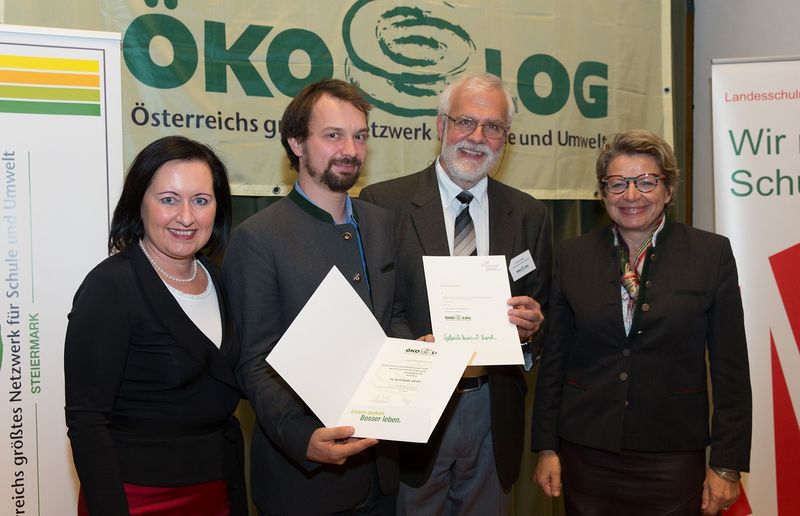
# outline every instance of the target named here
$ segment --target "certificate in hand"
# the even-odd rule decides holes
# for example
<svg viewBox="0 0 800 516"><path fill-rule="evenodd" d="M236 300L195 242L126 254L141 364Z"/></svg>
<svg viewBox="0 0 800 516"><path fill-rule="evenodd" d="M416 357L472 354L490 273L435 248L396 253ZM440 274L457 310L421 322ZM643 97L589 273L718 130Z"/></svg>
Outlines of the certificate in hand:
<svg viewBox="0 0 800 516"><path fill-rule="evenodd" d="M427 442L474 350L469 346L441 343L435 344L387 337L369 309L335 266L334 266L268 356L268 362L327 427L350 425L355 427L355 436L413 442Z"/></svg>
<svg viewBox="0 0 800 516"><path fill-rule="evenodd" d="M501 256L423 256L423 262L429 302L433 332L437 346L441 343L458 343L475 347L475 354L469 365L500 365L524 363L517 329L508 319L508 309L507 300L511 297L505 258Z"/></svg>

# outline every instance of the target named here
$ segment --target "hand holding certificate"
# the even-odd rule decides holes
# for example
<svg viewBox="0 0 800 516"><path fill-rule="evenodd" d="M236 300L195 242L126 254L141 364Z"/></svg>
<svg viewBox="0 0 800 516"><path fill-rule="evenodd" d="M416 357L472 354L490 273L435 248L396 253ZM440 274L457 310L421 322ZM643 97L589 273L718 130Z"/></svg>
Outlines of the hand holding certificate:
<svg viewBox="0 0 800 516"><path fill-rule="evenodd" d="M355 426L355 436L414 442L427 442L474 350L459 343L429 343L387 337L371 312L337 269L334 266L269 355L267 361L301 398L326 427Z"/></svg>
<svg viewBox="0 0 800 516"><path fill-rule="evenodd" d="M423 260L433 331L437 346L450 343L474 346L476 353L469 365L490 365L523 364L523 356L516 327L509 322L507 300L511 297L505 258L501 256L466 256L444 257L424 256Z"/></svg>

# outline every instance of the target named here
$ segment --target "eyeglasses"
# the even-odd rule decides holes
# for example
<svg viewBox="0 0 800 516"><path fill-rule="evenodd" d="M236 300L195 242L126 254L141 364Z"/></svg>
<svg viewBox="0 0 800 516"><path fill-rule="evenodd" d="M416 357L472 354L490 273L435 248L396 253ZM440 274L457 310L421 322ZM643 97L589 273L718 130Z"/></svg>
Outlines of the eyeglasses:
<svg viewBox="0 0 800 516"><path fill-rule="evenodd" d="M637 190L642 193L647 193L652 191L657 187L659 183L665 179L663 175L643 174L638 176L627 176L613 175L604 177L601 181L608 192L614 194L622 194L628 189L628 185L633 182Z"/></svg>
<svg viewBox="0 0 800 516"><path fill-rule="evenodd" d="M471 118L462 116L457 118L454 118L446 114L444 115L454 123L454 127L460 132L468 135L473 133L479 126L483 128L483 133L486 138L497 139L502 138L505 134L508 128L493 122L479 123Z"/></svg>

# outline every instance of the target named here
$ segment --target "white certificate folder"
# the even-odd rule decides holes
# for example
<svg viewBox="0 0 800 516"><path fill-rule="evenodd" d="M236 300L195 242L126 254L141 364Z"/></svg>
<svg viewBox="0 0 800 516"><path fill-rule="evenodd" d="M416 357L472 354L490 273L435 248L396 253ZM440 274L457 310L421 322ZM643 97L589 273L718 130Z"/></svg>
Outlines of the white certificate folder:
<svg viewBox="0 0 800 516"><path fill-rule="evenodd" d="M504 256L423 256L423 260L433 333L436 343L457 343L470 346L475 352L470 365L503 365L524 364L517 328L508 320L509 307L506 303L511 296Z"/></svg>
<svg viewBox="0 0 800 516"><path fill-rule="evenodd" d="M410 442L427 442L474 351L474 347L458 343L431 343L387 337L371 312L338 269L334 266L268 356L267 361L300 397L326 427L355 426L355 436Z"/></svg>

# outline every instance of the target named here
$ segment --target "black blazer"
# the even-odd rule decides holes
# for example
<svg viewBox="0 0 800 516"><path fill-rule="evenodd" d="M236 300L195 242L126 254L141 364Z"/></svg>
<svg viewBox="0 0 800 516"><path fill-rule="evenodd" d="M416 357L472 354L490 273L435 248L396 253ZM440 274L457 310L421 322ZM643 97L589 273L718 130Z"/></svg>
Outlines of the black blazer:
<svg viewBox="0 0 800 516"><path fill-rule="evenodd" d="M360 198L386 208L391 212L395 232L397 281L396 304L405 314L414 337L431 333L430 313L421 256L449 256L449 251L440 194L433 164L421 172L369 186L361 192ZM537 269L515 281L509 276L512 296L527 295L538 301L546 311L551 277L551 227L544 204L529 195L489 178L487 192L489 203L489 254L506 256L506 262L529 249ZM494 366L489 368L492 437L497 471L502 486L507 489L517 480L523 447L524 421L524 403L527 387L520 366ZM447 418L447 411L440 420L427 444L403 444L401 448L401 480L412 486L420 486L428 479L441 441ZM393 335L404 338L401 327Z"/></svg>
<svg viewBox="0 0 800 516"><path fill-rule="evenodd" d="M242 490L232 494L233 514L246 514L241 453L241 433L233 415L241 396L233 371L239 355L239 346L226 310L225 297L215 269L203 256L199 258L211 275L220 305L223 329L222 347L218 349L188 318L139 248L135 245L103 261L89 273L75 295L66 334L64 355L65 365L66 421L75 464L91 514L129 514L122 483L152 486L186 485L226 478L233 488Z"/></svg>
<svg viewBox="0 0 800 516"><path fill-rule="evenodd" d="M252 216L235 229L224 260L223 272L231 297L232 311L242 343L242 355L237 372L258 420L252 439L252 492L255 505L265 514L326 514L353 508L365 498L374 482L376 470L382 493L393 493L398 487L397 443L384 441L360 454L348 458L344 465L325 465L305 459L311 434L324 425L264 359L272 349L334 265L338 267L387 333L394 317L393 296L395 285L390 221L384 210L357 200L352 201L365 256L366 271L359 255L356 228L350 224L335 224L329 215L293 190L290 194ZM326 328L319 328L318 346L326 346Z"/></svg>
<svg viewBox="0 0 800 516"><path fill-rule="evenodd" d="M727 238L668 221L657 237L656 246L648 251L642 275L640 295L629 336L624 333L617 253L610 228L605 228L565 242L559 251L549 315L550 324L541 363L534 404L532 441L534 449L558 449L559 437L581 445L611 451L623 449L654 452L699 450L711 443L711 465L743 471L748 471L751 431L751 395L741 299L735 261ZM706 363L707 351L714 408L710 434Z"/></svg>

